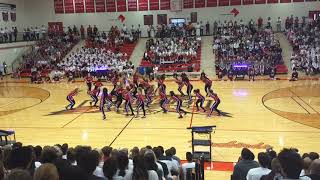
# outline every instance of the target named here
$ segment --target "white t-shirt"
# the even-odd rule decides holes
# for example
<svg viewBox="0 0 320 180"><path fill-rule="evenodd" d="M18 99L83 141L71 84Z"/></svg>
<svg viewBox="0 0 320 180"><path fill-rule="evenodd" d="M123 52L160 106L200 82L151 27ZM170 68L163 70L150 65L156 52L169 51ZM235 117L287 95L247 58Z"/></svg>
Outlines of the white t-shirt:
<svg viewBox="0 0 320 180"><path fill-rule="evenodd" d="M186 178L187 169L194 168L195 168L195 162L190 162L192 163L186 163L182 164L182 169L184 177L185 180Z"/></svg>
<svg viewBox="0 0 320 180"><path fill-rule="evenodd" d="M272 171L271 170L267 168L259 167L258 168L254 168L249 170L247 174L247 180L260 180L261 176L268 174Z"/></svg>

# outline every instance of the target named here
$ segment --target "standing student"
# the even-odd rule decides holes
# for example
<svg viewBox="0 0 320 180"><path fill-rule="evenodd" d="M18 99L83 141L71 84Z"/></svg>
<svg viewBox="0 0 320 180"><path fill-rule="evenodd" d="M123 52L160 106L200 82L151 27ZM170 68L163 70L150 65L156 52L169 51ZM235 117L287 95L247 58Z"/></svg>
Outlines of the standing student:
<svg viewBox="0 0 320 180"><path fill-rule="evenodd" d="M143 111L143 117L141 118L145 118L146 116L145 109L145 105L144 98L142 92L142 88L138 88L137 97L137 113L136 118L140 117L139 116L139 112L141 108Z"/></svg>
<svg viewBox="0 0 320 180"><path fill-rule="evenodd" d="M107 88L103 88L101 97L100 98L100 104L99 109L103 116L102 117L103 121L104 120L106 119L105 110L104 112L104 107L106 103L108 100L108 92Z"/></svg>
<svg viewBox="0 0 320 180"><path fill-rule="evenodd" d="M203 109L204 112L206 112L205 108L203 106L204 100L205 102L205 97L201 94L199 89L195 89L194 91L194 95L195 94L197 99L196 102L196 107L198 112L199 110L199 105L200 103L200 108Z"/></svg>
<svg viewBox="0 0 320 180"><path fill-rule="evenodd" d="M77 88L75 89L68 94L66 99L71 103L65 107L67 109L65 110L72 109L73 109L74 106L76 102L75 103L74 96L76 96L79 92L79 88Z"/></svg>
<svg viewBox="0 0 320 180"><path fill-rule="evenodd" d="M249 81L252 81L250 80L254 81L255 79L255 70L253 66L249 67L248 71Z"/></svg>
<svg viewBox="0 0 320 180"><path fill-rule="evenodd" d="M210 90L209 93L209 97L210 97L215 101L213 105L211 106L210 111L208 115L208 117L211 117L212 112L215 111L217 112L220 117L221 113L220 110L217 109L220 103L220 99L217 94L212 91L214 90Z"/></svg>
<svg viewBox="0 0 320 180"><path fill-rule="evenodd" d="M170 95L173 100L177 103L176 107L176 111L179 115L178 119L179 118L183 118L182 113L186 114L186 110L185 112L181 107L182 107L182 100L172 91L170 91Z"/></svg>

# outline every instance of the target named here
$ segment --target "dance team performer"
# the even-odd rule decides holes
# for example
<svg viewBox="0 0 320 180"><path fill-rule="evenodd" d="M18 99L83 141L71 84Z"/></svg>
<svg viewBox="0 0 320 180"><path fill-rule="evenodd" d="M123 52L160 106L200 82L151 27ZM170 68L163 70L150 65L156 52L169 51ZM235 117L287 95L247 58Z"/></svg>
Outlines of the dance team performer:
<svg viewBox="0 0 320 180"><path fill-rule="evenodd" d="M140 117L139 116L139 112L141 108L143 111L143 117L141 118L146 118L145 106L144 97L142 93L142 88L138 88L137 97L137 104L136 102L137 106L137 113L136 118Z"/></svg>
<svg viewBox="0 0 320 180"><path fill-rule="evenodd" d="M218 117L219 116L221 115L221 111L217 109L220 103L220 99L217 94L212 91L214 90L210 90L209 93L209 97L210 97L215 101L213 105L211 106L210 111L208 115L208 117L211 117L212 112L215 111L218 113Z"/></svg>
<svg viewBox="0 0 320 180"><path fill-rule="evenodd" d="M89 94L92 99L92 101L90 101L90 105L91 107L93 102L95 107L96 105L97 107L98 98L100 91L99 89L94 88L93 90L89 92Z"/></svg>
<svg viewBox="0 0 320 180"><path fill-rule="evenodd" d="M102 119L105 120L106 118L106 117L105 113L104 108L108 100L108 92L107 88L103 88L101 97L100 98L100 104L99 109L102 114Z"/></svg>
<svg viewBox="0 0 320 180"><path fill-rule="evenodd" d="M176 111L179 115L178 119L179 118L183 118L182 113L186 114L186 110L185 112L181 107L182 107L182 100L172 91L170 91L170 95L172 100L173 100L177 103L176 107Z"/></svg>
<svg viewBox="0 0 320 180"><path fill-rule="evenodd" d="M66 98L67 100L67 102L68 100L70 104L65 107L66 110L70 110L73 109L74 106L76 102L75 103L74 96L75 96L80 92L79 89L80 88L77 88L75 89L68 94Z"/></svg>
<svg viewBox="0 0 320 180"><path fill-rule="evenodd" d="M191 93L193 88L193 86L190 82L190 81L188 77L185 73L182 73L181 75L183 83L187 86L187 94L189 99L188 103L190 104L192 101L192 97Z"/></svg>
<svg viewBox="0 0 320 180"><path fill-rule="evenodd" d="M87 88L88 95L90 91L91 91L92 87L93 78L89 72L85 78L85 81L87 85L88 90Z"/></svg>
<svg viewBox="0 0 320 180"><path fill-rule="evenodd" d="M200 80L205 83L205 88L206 96L208 96L209 90L211 90L212 85L212 81L208 78L204 72L202 72L201 75Z"/></svg>
<svg viewBox="0 0 320 180"><path fill-rule="evenodd" d="M197 100L196 101L196 107L198 112L199 110L199 105L200 103L200 108L203 109L204 112L206 112L205 108L203 106L204 100L205 102L205 97L201 94L199 89L196 89L193 91L196 96Z"/></svg>
<svg viewBox="0 0 320 180"><path fill-rule="evenodd" d="M175 82L177 83L178 87L178 91L180 92L181 96L185 96L185 95L182 91L183 85L184 87L184 82L183 82L181 77L180 79L176 73L174 74L173 75L174 79L175 77Z"/></svg>

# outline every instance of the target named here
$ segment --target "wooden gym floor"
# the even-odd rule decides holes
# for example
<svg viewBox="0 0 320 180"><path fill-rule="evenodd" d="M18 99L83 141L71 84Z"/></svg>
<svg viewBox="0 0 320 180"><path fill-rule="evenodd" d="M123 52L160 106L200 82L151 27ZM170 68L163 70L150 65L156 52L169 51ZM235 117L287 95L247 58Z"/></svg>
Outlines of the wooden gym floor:
<svg viewBox="0 0 320 180"><path fill-rule="evenodd" d="M156 100L147 113L147 118L143 119L139 118L126 117L123 113L107 112L107 120L103 122L101 115L97 109L89 106L90 97L85 93L86 85L80 82L71 84L66 83L34 85L24 82L14 82L9 80L0 82L0 129L11 129L16 131L16 138L25 144L40 145L50 145L67 142L71 146L80 145L89 145L100 148L107 145L111 145L115 148L141 146L149 145L154 146L161 145L167 148L172 146L176 147L178 156L184 159L186 151L191 151L191 132L185 128L190 126L192 114L188 113L183 119L178 119L178 115L174 111L163 115ZM217 126L213 139L213 161L236 162L242 147L249 147L256 153L263 151L266 145L272 145L277 152L284 147L297 147L301 152L320 151L320 81L303 80L295 82L290 82L286 80L270 81L257 81L253 82L241 81L232 82L228 81L214 81L213 88L221 98L220 110L224 112L224 116L213 116L209 118L203 113L193 113L192 126L213 125ZM66 96L74 87L79 87L82 91L75 99L77 104L75 111L65 111L64 107L67 105ZM221 179L228 179L231 172L219 171L206 171L206 176ZM167 80L168 91L177 89L176 83ZM194 87L200 88L203 94L203 84L198 81L192 81ZM188 108L184 106L185 111L192 112L192 107ZM209 106L212 101L206 101L205 105ZM175 106L169 105L172 111ZM107 87L111 88L109 83Z"/></svg>

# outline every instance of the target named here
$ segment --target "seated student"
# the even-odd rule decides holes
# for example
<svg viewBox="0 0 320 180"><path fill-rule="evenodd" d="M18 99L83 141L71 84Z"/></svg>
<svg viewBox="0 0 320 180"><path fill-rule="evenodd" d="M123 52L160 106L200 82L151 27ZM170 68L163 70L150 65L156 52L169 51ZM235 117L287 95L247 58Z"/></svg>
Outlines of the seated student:
<svg viewBox="0 0 320 180"><path fill-rule="evenodd" d="M290 81L297 81L298 79L298 73L296 69L294 69L294 71L292 73Z"/></svg>
<svg viewBox="0 0 320 180"><path fill-rule="evenodd" d="M263 152L260 152L258 155L258 161L260 165L260 167L254 168L249 170L246 177L247 177L247 180L260 180L261 176L269 174L271 171L272 170L268 169L269 164L271 163L267 153Z"/></svg>
<svg viewBox="0 0 320 180"><path fill-rule="evenodd" d="M275 71L276 69L275 68L271 68L270 73L269 75L270 79L275 80Z"/></svg>
<svg viewBox="0 0 320 180"><path fill-rule="evenodd" d="M186 154L187 163L182 164L181 168L182 172L181 174L183 175L182 178L183 176L183 180L187 180L187 171L190 169L194 169L195 167L195 162L193 162L193 157L192 153L188 152Z"/></svg>

